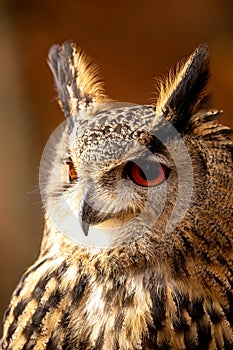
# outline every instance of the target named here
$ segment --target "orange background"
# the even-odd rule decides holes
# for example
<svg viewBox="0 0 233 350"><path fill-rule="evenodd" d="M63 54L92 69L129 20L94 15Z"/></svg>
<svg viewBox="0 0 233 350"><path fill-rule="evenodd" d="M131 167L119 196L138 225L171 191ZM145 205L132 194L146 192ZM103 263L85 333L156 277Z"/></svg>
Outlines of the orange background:
<svg viewBox="0 0 233 350"><path fill-rule="evenodd" d="M64 119L56 104L54 87L51 74L46 63L47 52L51 44L60 43L67 39L72 38L80 44L99 64L106 81L109 95L119 100L140 103L149 103L154 91L154 77L160 77L181 58L190 54L199 43L208 42L211 52L211 67L212 75L209 87L213 94L214 106L225 111L222 120L233 127L233 0L208 0L126 1L105 1L51 0L47 1L37 0L1 0L0 7L0 182L0 274L0 318L7 305L10 295L21 275L37 256L43 225L38 187L38 174L40 158L48 137L57 125Z"/></svg>

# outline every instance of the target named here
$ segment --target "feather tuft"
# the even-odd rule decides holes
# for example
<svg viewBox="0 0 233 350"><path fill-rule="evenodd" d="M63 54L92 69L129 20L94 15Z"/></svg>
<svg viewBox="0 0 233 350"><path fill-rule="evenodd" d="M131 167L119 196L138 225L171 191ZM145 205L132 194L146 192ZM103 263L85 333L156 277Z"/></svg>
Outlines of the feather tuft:
<svg viewBox="0 0 233 350"><path fill-rule="evenodd" d="M73 42L67 41L60 46L58 45L53 45L50 49L48 57L48 64L53 74L60 101L59 102L64 112L66 117L77 115L81 111L87 111L91 109L95 106L108 101L107 95L105 94L104 83L98 67L90 57L80 48Z"/></svg>
<svg viewBox="0 0 233 350"><path fill-rule="evenodd" d="M157 116L165 116L169 114L168 120L176 126L185 125L186 123L193 113L196 113L199 108L207 102L209 96L204 92L209 76L209 53L207 45L204 44L199 46L187 60L183 63L178 64L175 70L171 71L167 78L159 84L159 96L156 104Z"/></svg>

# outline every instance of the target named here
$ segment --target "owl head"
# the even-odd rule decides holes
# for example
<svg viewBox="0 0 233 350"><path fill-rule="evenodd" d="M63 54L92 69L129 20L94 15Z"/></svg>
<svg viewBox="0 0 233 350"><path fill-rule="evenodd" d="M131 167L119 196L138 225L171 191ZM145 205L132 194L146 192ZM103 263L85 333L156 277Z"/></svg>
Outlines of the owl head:
<svg viewBox="0 0 233 350"><path fill-rule="evenodd" d="M229 134L231 130L215 121L220 112L206 108L209 97L205 90L209 74L209 59L208 48L205 44L198 47L183 65L178 66L160 85L156 103L152 105L141 105L113 101L106 93L103 82L97 66L85 53L72 42L65 42L62 46L55 45L51 47L48 62L53 74L58 95L58 101L67 119L51 137L45 149L40 168L40 187L46 212L46 217L54 228L77 243L96 248L111 248L117 246L124 246L140 240L158 240L160 245L174 239L174 233L194 224L196 216L201 216L212 190L209 174L214 171L217 160L213 154L209 157L208 150L215 145L217 149L230 147Z"/></svg>

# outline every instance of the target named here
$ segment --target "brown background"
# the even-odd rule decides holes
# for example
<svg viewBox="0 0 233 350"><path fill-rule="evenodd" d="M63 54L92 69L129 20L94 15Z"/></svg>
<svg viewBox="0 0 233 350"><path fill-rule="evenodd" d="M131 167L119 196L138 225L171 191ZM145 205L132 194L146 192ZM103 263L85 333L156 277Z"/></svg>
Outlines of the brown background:
<svg viewBox="0 0 233 350"><path fill-rule="evenodd" d="M40 0L5 1L1 0L0 5L0 167L0 278L0 319L9 300L10 295L20 276L37 255L42 229L41 208L40 197L38 193L38 173L40 158L47 139L55 127L64 119L56 104L52 78L46 63L48 49L52 43L60 43L68 38L73 38L94 57L99 64L106 81L109 94L120 101L147 103L153 95L154 84L153 77L160 77L166 73L168 68L181 58L188 55L200 42L207 42L211 50L211 66L212 76L209 87L213 94L214 105L218 108L224 109L225 113L222 119L225 123L233 125L233 0L218 0L116 1Z"/></svg>

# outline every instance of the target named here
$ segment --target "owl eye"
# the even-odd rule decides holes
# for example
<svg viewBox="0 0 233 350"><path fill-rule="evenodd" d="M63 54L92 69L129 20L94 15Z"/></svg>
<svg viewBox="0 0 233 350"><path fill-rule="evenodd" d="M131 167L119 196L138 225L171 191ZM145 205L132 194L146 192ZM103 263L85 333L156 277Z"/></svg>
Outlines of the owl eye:
<svg viewBox="0 0 233 350"><path fill-rule="evenodd" d="M129 162L126 166L125 171L126 175L136 184L140 186L146 187L150 187L159 185L165 181L167 177L168 173L168 168L162 164L161 164L157 162L144 162L141 166L135 163L131 162Z"/></svg>
<svg viewBox="0 0 233 350"><path fill-rule="evenodd" d="M73 163L71 159L69 159L66 163L69 167L69 178L70 182L75 181L73 180L77 179L77 174Z"/></svg>

